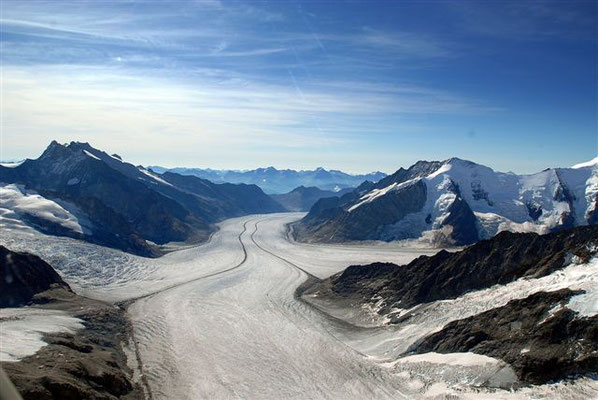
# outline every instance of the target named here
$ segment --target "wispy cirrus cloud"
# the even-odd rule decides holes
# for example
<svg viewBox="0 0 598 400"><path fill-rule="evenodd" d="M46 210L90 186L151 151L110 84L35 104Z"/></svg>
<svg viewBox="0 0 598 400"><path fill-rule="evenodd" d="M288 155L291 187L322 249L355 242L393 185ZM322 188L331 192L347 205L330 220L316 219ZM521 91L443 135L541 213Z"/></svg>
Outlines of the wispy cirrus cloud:
<svg viewBox="0 0 598 400"><path fill-rule="evenodd" d="M121 67L56 65L44 67L5 67L3 73L3 97L12 99L3 105L5 141L16 143L24 136L41 146L52 139L67 141L73 137L83 140L92 136L99 145L124 142L131 146L142 147L151 155L174 143L183 143L192 146L224 149L228 146L270 146L304 148L347 141L351 135L361 135L365 127L379 132L381 128L378 120L387 116L435 113L475 113L496 111L482 108L469 101L437 91L413 87L388 87L360 82L313 82L301 87L301 96L297 96L295 84L267 83L248 77L223 80L226 72L207 69L183 80L160 77L160 70L128 70Z"/></svg>
<svg viewBox="0 0 598 400"><path fill-rule="evenodd" d="M546 49L525 47L539 38L551 44L564 38L585 37L574 46L586 44L592 12L583 17L583 7L541 2L531 4L471 2L466 6L442 1L426 7L410 2L361 3L311 2L193 1L158 2L36 1L4 1L1 19L3 79L3 150L24 155L36 154L51 138L89 140L108 149L114 142L141 162L156 163L167 147L177 146L189 152L186 165L198 164L193 158L228 167L243 167L263 159L265 152L280 154L281 162L292 162L292 155L303 153L296 163L308 159L341 159L348 167L367 149L373 149L393 164L398 148L426 144L426 150L446 151L471 145L471 137L458 132L484 131L475 124L482 124L497 141L507 132L526 132L537 129L538 121L523 123L543 106L542 119L565 114L576 122L588 101L562 103L561 93L571 88L570 98L592 86L592 82L576 85L589 68L583 62L571 69L555 70L535 83L536 76L558 64ZM561 86L552 95L542 89L553 76L568 76L550 83ZM580 48L561 61L567 64L584 52ZM524 108L525 96L532 96L534 107ZM529 145L543 141L537 136Z"/></svg>

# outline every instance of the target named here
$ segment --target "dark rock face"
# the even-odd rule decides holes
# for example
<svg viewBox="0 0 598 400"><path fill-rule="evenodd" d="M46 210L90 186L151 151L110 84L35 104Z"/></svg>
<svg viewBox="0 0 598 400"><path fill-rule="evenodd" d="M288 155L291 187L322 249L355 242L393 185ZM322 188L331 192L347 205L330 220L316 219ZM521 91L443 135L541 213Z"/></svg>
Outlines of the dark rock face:
<svg viewBox="0 0 598 400"><path fill-rule="evenodd" d="M295 236L302 240L329 242L341 242L351 240L376 239L376 233L381 225L387 225L392 224L404 218L407 214L416 212L421 210L426 200L426 185L420 181L414 184L386 195L370 203L366 203L351 211L343 209L342 205L328 208L322 205L326 202L339 204L345 199L334 200L324 199L314 205L306 218L293 225Z"/></svg>
<svg viewBox="0 0 598 400"><path fill-rule="evenodd" d="M309 211L315 203L324 198L338 197L353 190L352 188L343 189L337 192L327 190L323 190L316 187L310 187L300 186L287 193L270 195L271 197L288 211Z"/></svg>
<svg viewBox="0 0 598 400"><path fill-rule="evenodd" d="M511 365L523 383L540 384L578 374L594 373L598 371L598 316L588 317L580 317L573 311L564 307L572 295L581 293L565 289L555 292L538 292L524 299L510 301L507 305L464 319L451 322L440 331L425 338L409 350L416 353L436 352L440 353L471 352L501 359Z"/></svg>
<svg viewBox="0 0 598 400"><path fill-rule="evenodd" d="M595 224L598 224L598 197L596 197L594 201L594 206L593 210L589 213L587 221L589 222L587 223L591 225Z"/></svg>
<svg viewBox="0 0 598 400"><path fill-rule="evenodd" d="M374 188L383 188L388 186L393 183L401 183L411 179L426 176L436 171L442 166L442 162L436 161L419 161L407 169L401 168L391 175L390 175L376 183Z"/></svg>
<svg viewBox="0 0 598 400"><path fill-rule="evenodd" d="M380 313L388 312L392 307L409 308L419 304L438 300L455 298L470 291L487 288L496 284L505 284L522 277L539 277L544 276L564 267L569 254L574 254L586 261L590 259L592 247L598 245L598 226L583 226L564 231L543 235L532 233L518 233L502 232L490 240L481 241L459 252L451 253L443 250L431 257L422 256L403 266L387 263L377 263L359 266L351 266L341 273L332 276L310 289L310 292L318 292L323 296L335 299L349 298L356 304L368 303L374 295L379 295L386 301Z"/></svg>
<svg viewBox="0 0 598 400"><path fill-rule="evenodd" d="M84 321L85 329L78 330L75 334L58 333L44 335L43 340L48 343L34 355L26 357L17 362L3 362L2 367L25 400L82 399L144 399L143 391L139 385L132 380L132 372L127 365L125 355L120 344L128 341L130 326L125 317L124 311L111 305L83 298L72 293L67 293L63 290L53 289L42 293L46 297L52 299L52 309L61 309Z"/></svg>
<svg viewBox="0 0 598 400"><path fill-rule="evenodd" d="M144 256L159 256L159 249L146 241L160 244L175 241L190 241L197 242L205 240L214 229L213 224L225 218L245 215L249 213L263 213L283 211L282 207L262 192L256 185L217 185L199 178L174 174L163 176L122 161L84 143L73 142L67 146L53 142L37 160L28 160L14 168L0 167L0 182L21 184L47 198L66 201L77 207L91 222L90 232L83 234L69 230L40 218L33 221L31 216L24 216L37 229L45 233L67 236L117 248Z"/></svg>
<svg viewBox="0 0 598 400"><path fill-rule="evenodd" d="M557 231L575 226L574 205L576 198L571 192L567 186L562 180L561 177L557 170L556 174L559 184L556 191L554 195L554 199L560 201L566 202L569 206L570 212L562 212L561 217L560 225L552 230Z"/></svg>
<svg viewBox="0 0 598 400"><path fill-rule="evenodd" d="M526 208L527 206L529 216L535 221L542 215L542 209L541 205L536 204L532 203L526 203Z"/></svg>
<svg viewBox="0 0 598 400"><path fill-rule="evenodd" d="M453 191L457 196L454 202L449 206L447 218L443 221L442 226L451 226L452 230L451 237L457 245L468 245L474 243L480 239L478 233L476 226L476 218L469 205L461 196L458 186L455 183Z"/></svg>
<svg viewBox="0 0 598 400"><path fill-rule="evenodd" d="M476 180L478 181L471 182L472 196L474 200L485 200L488 205L492 207L493 203L489 198L489 193L484 190L482 186L482 182L480 180Z"/></svg>
<svg viewBox="0 0 598 400"><path fill-rule="evenodd" d="M0 307L15 307L27 304L31 301L36 294L47 290L53 287L59 287L64 289L70 291L68 284L64 282L55 270L48 264L40 258L34 255L27 253L20 253L11 251L0 245Z"/></svg>
<svg viewBox="0 0 598 400"><path fill-rule="evenodd" d="M328 199L322 199L314 204L307 216L301 220L293 224L293 231L296 239L300 241L313 242L341 242L351 240L383 239L387 241L406 238L387 235L381 239L379 233L383 227L396 223L407 215L421 210L426 200L426 188L424 183L420 181L401 190L394 191L371 202L362 205L352 211L348 210L350 206L358 201L360 197L374 189L381 189L393 184L399 184L415 178L426 176L441 167L442 163L420 161L408 169L401 169L375 183L365 182L353 191L342 196L336 200Z"/></svg>
<svg viewBox="0 0 598 400"><path fill-rule="evenodd" d="M181 175L169 172L165 172L162 177L167 181L178 188L194 195L195 201L199 200L203 201L202 208L209 210L210 219L216 220L255 213L262 213L283 212L284 208L267 195L256 185L238 184L232 184L226 183L220 184L216 184L204 179L201 179L195 176L189 176Z"/></svg>

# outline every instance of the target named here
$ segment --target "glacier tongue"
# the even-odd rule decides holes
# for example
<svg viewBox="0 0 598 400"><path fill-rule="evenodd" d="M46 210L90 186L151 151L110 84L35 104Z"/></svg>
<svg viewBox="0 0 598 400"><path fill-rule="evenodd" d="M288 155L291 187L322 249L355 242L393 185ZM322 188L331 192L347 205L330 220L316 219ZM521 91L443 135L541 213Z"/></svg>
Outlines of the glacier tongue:
<svg viewBox="0 0 598 400"><path fill-rule="evenodd" d="M0 235L0 242L12 248L33 251L52 263L75 289L95 298L114 301L132 300L129 310L144 375L155 398L334 398L353 399L376 398L426 398L433 397L507 399L552 397L573 398L598 394L595 381L580 379L574 383L537 386L516 391L470 387L481 382L475 378L500 368L502 380L509 377L499 362L459 355L393 364L400 352L422 335L443 326L447 321L484 310L534 290L571 286L587 289L594 281L586 278L598 275L590 264L572 265L559 273L536 280L520 280L509 285L472 293L451 301L435 302L425 312L413 314L412 323L397 330L392 327L357 328L320 312L295 297L295 290L310 274L321 279L344 269L347 265L381 261L403 264L428 251L396 245L308 245L287 240L286 224L300 218L303 213L252 216L227 220L207 244L174 252L159 259L148 259L70 239L36 235Z"/></svg>

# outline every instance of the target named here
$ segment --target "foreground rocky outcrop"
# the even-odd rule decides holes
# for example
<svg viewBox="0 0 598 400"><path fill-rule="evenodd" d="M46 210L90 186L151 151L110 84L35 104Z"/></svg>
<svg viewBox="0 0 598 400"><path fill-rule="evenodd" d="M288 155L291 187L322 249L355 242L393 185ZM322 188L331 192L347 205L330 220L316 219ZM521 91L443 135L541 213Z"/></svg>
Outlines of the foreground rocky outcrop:
<svg viewBox="0 0 598 400"><path fill-rule="evenodd" d="M86 299L61 289L52 289L37 296L37 300L48 304L35 307L66 311L71 315L82 320L85 327L73 334L61 333L44 334L43 340L48 343L33 355L24 358L17 362L2 362L1 365L24 399L39 400L59 399L63 400L78 399L144 399L142 387L133 381L133 371L129 368L123 347L130 339L130 326L122 309L96 301Z"/></svg>
<svg viewBox="0 0 598 400"><path fill-rule="evenodd" d="M384 299L383 306L379 309L381 314L387 313L391 308L409 308L421 303L454 298L470 291L487 288L496 284L505 284L523 277L539 277L544 276L564 267L573 254L586 261L598 250L598 226L584 226L545 235L540 235L533 233L521 233L501 232L492 239L481 241L459 252L451 253L443 250L431 257L422 256L403 266L390 263L377 263L359 266L351 266L339 274L334 275L309 289L308 294L318 293L319 298L327 298L341 300L356 305L371 303L374 296Z"/></svg>
<svg viewBox="0 0 598 400"><path fill-rule="evenodd" d="M38 293L45 291L51 288L59 288L70 292L70 288L50 265L37 256L27 253L14 252L0 245L0 308L5 307L15 307L24 305L32 301L33 297Z"/></svg>
<svg viewBox="0 0 598 400"><path fill-rule="evenodd" d="M24 399L38 400L103 399L144 399L142 387L133 380L133 372L127 364L124 347L129 344L132 332L124 310L118 307L76 295L49 265L36 256L25 253L15 253L0 246L0 259L3 279L0 285L0 303L2 307L28 304L27 311L38 310L53 313L58 312L82 320L84 328L72 333L45 333L42 338L47 344L34 354L23 358L16 362L1 362L2 367ZM13 276L12 281L7 283L6 276Z"/></svg>
<svg viewBox="0 0 598 400"><path fill-rule="evenodd" d="M353 266L327 279L304 286L298 295L317 308L349 322L377 327L381 324L395 325L397 337L404 338L408 345L397 351L395 356L431 353L474 353L498 359L509 364L521 384L541 384L565 378L598 373L598 316L595 311L595 275L598 250L598 226L583 226L545 235L503 232L489 240L482 241L455 253L441 251L432 257L422 256L403 266L387 263ZM510 295L508 287L513 288L515 294Z"/></svg>
<svg viewBox="0 0 598 400"><path fill-rule="evenodd" d="M584 292L565 289L553 292L540 292L523 299L512 300L504 306L464 319L451 322L440 331L425 338L410 349L411 353L454 353L471 352L500 359L510 364L521 382L535 384L542 384L547 382L577 375L598 372L598 316L582 317L566 307L570 298Z"/></svg>

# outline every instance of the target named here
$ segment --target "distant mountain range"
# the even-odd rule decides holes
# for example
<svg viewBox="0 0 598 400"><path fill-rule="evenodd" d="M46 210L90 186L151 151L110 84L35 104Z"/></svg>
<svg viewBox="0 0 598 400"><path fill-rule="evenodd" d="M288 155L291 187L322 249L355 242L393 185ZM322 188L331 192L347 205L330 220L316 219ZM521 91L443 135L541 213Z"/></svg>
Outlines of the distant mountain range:
<svg viewBox="0 0 598 400"><path fill-rule="evenodd" d="M571 168L552 168L530 175L496 172L485 166L456 158L443 161L421 161L406 169L402 168L375 184L366 182L352 192L339 197L322 199L315 203L306 217L294 224L294 234L298 240L310 242L339 242L355 240L382 240L387 241L424 237L438 244L466 245L490 237L503 230L521 232L530 231L538 233L545 233L574 226L598 223L598 160L577 165Z"/></svg>
<svg viewBox="0 0 598 400"><path fill-rule="evenodd" d="M222 219L256 213L281 212L284 208L264 193L258 186L241 184L215 184L205 179L168 172L161 174L124 162L118 155L110 155L85 143L73 142L63 145L53 141L39 158L8 166L0 166L0 223L3 229L36 229L45 233L72 237L146 256L160 255L159 245L172 241L202 242L215 230L214 223Z"/></svg>
<svg viewBox="0 0 598 400"><path fill-rule="evenodd" d="M0 226L4 229L35 229L46 233L71 237L147 256L160 255L160 245L170 242L196 243L206 240L215 229L214 223L227 218L250 214L290 211L310 211L307 216L293 225L294 236L302 242L340 242L356 240L377 240L390 241L411 238L423 238L437 245L466 245L490 237L503 230L544 233L575 226L598 223L598 159L569 168L554 168L530 175L496 172L485 166L455 158L444 161L421 161L406 169L402 168L376 182L361 179L383 177L383 173L355 176L336 171L297 171L269 168L243 172L204 170L223 179L265 180L273 188L292 187L287 193L268 196L255 184L214 183L200 177L138 166L125 162L117 155L110 155L85 143L73 142L63 145L53 141L38 159L0 166ZM334 191L315 186L295 185L297 181L318 182L320 186L333 185ZM361 181L356 189L339 187Z"/></svg>
<svg viewBox="0 0 598 400"><path fill-rule="evenodd" d="M323 190L316 187L310 187L300 186L287 193L283 194L271 194L271 198L283 206L286 210L295 212L304 211L309 211L314 204L320 199L330 197L341 196L354 190L351 188L342 189L336 192L333 191Z"/></svg>
<svg viewBox="0 0 598 400"><path fill-rule="evenodd" d="M343 188L356 187L365 181L377 182L387 175L381 171L359 175L353 175L337 170L327 170L323 168L318 168L314 170L303 170L299 171L287 169L281 170L271 167L245 171L229 170L220 170L193 168L165 168L158 166L149 166L148 168L157 173L172 172L183 175L192 175L218 183L241 183L258 185L265 192L271 194L279 194L286 193L300 186L311 187L337 192Z"/></svg>

